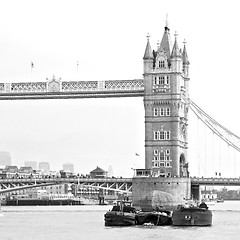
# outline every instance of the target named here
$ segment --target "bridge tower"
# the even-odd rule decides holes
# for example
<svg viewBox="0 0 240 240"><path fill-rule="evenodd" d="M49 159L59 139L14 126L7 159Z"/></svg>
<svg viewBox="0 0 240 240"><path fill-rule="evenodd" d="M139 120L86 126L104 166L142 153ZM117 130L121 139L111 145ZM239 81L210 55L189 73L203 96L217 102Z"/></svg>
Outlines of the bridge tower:
<svg viewBox="0 0 240 240"><path fill-rule="evenodd" d="M167 24L166 24L162 40L156 51L152 51L148 37L145 52L143 59L144 63L144 85L145 89L144 96L145 118L145 169L151 169L153 176L170 177L184 177L188 176L187 142L188 114L188 105L183 101L182 96L188 97L189 67L189 63L185 43L184 44L183 51L179 48L177 40L177 35L176 33L173 48L171 44L170 30Z"/></svg>
<svg viewBox="0 0 240 240"><path fill-rule="evenodd" d="M167 22L166 24L161 42L158 46L156 51L152 51L148 35L147 37L147 43L143 59L144 67L144 96L145 118L145 169L139 169L133 181L132 192L133 190L133 204L142 208L149 209L162 206L166 209L173 209L179 204L183 203L185 198L190 198L191 185L188 170L188 160L187 155L188 147L187 140L188 118L188 106L183 97L188 98L189 68L189 62L185 43L182 51L179 47L176 33L173 47L171 43L170 30Z"/></svg>

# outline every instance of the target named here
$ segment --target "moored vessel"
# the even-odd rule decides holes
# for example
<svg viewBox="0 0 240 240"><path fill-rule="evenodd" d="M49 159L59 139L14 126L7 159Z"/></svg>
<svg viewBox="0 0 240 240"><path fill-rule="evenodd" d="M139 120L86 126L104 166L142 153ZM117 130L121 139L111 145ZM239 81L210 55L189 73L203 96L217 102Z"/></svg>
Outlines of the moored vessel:
<svg viewBox="0 0 240 240"><path fill-rule="evenodd" d="M163 225L170 225L172 224L172 220L171 213L170 211L154 211L152 212L140 212L136 213L136 224L140 225L151 224L158 226Z"/></svg>
<svg viewBox="0 0 240 240"><path fill-rule="evenodd" d="M206 208L196 207L190 207L188 208L182 207L178 209L173 211L172 218L172 224L175 226L208 226L212 225L212 212Z"/></svg>
<svg viewBox="0 0 240 240"><path fill-rule="evenodd" d="M134 209L131 205L131 202L123 201L117 201L117 205L113 206L112 210L107 212L104 216L105 224L105 226L128 226L135 225L136 222L135 217L135 207Z"/></svg>

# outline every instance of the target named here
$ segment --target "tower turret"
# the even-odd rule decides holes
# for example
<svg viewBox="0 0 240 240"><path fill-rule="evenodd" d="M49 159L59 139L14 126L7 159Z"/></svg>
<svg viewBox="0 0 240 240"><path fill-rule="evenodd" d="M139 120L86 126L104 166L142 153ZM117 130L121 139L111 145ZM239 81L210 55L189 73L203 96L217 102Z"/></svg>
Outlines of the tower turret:
<svg viewBox="0 0 240 240"><path fill-rule="evenodd" d="M178 73L182 72L182 55L180 50L178 46L177 39L177 35L175 32L175 40L171 55L171 68L173 72L178 72Z"/></svg>
<svg viewBox="0 0 240 240"><path fill-rule="evenodd" d="M153 67L153 54L150 43L149 39L150 37L148 33L147 38L147 43L143 59L144 61L144 73L147 73L151 71Z"/></svg>
<svg viewBox="0 0 240 240"><path fill-rule="evenodd" d="M190 61L189 63L186 47L186 41L184 41L184 46L182 55L183 63L183 71L186 77L190 76L189 75L189 69Z"/></svg>

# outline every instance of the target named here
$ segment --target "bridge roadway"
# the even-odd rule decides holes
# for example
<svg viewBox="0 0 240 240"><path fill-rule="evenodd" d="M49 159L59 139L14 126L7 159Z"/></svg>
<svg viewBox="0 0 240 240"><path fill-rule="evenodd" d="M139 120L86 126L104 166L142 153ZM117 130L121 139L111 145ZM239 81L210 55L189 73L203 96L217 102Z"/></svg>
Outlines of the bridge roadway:
<svg viewBox="0 0 240 240"><path fill-rule="evenodd" d="M132 178L36 178L38 179L32 178L12 179L0 179L0 194L29 188L63 184L67 183L70 184L77 184L84 188L84 187L89 188L94 188L115 191L125 193L130 193L132 190ZM191 185L194 186L202 185L211 186L240 186L240 178L205 178L191 177Z"/></svg>

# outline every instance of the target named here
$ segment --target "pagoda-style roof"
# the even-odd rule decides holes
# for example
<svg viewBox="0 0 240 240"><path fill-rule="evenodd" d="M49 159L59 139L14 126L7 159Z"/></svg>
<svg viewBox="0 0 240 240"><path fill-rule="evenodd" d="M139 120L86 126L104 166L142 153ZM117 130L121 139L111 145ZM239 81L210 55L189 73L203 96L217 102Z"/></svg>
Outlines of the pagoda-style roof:
<svg viewBox="0 0 240 240"><path fill-rule="evenodd" d="M90 174L95 173L104 173L108 172L106 171L101 168L97 166L95 170L94 168L94 170L90 172Z"/></svg>

